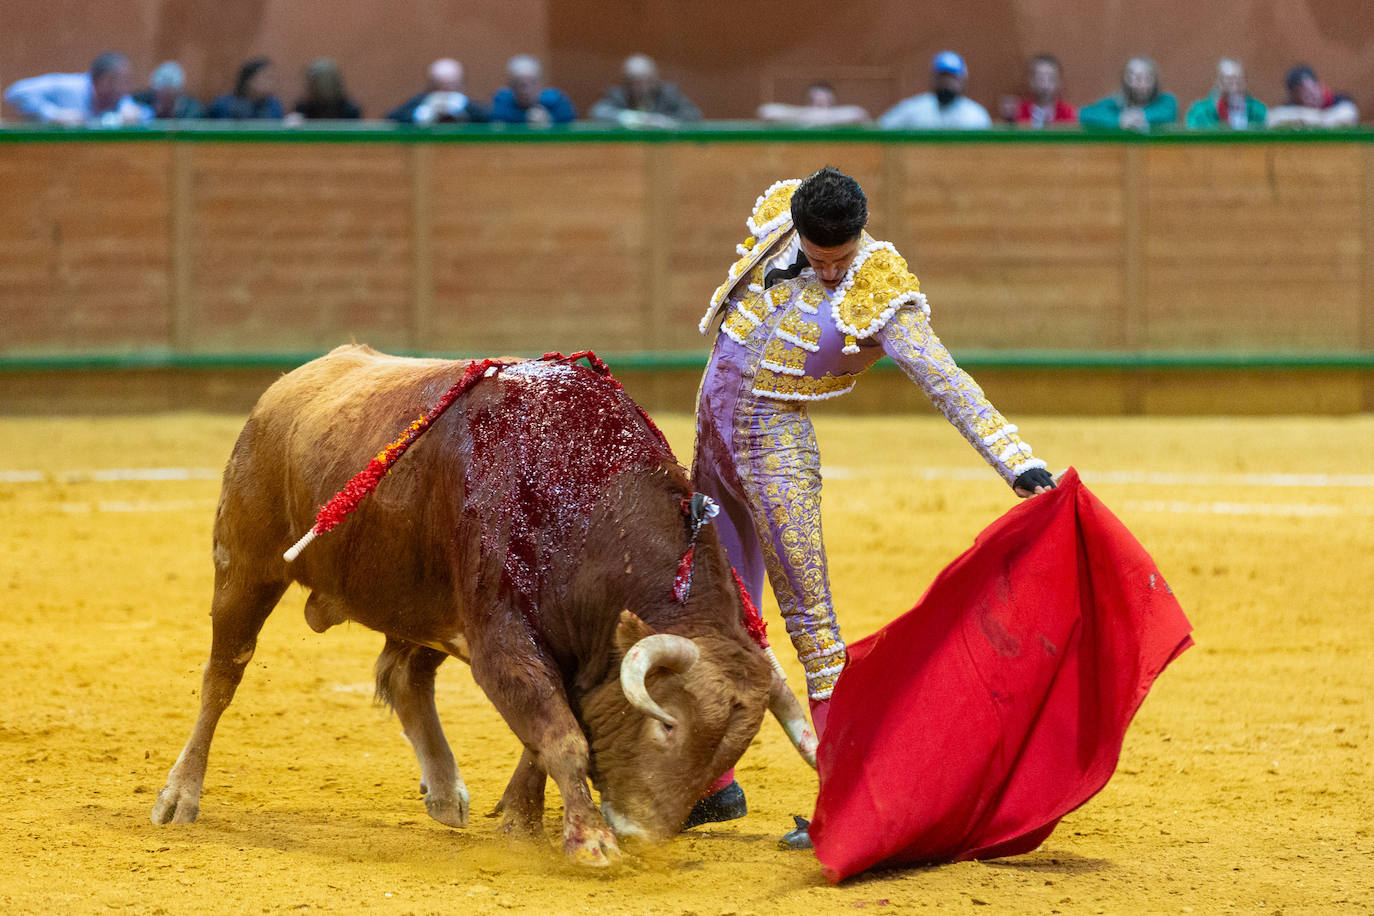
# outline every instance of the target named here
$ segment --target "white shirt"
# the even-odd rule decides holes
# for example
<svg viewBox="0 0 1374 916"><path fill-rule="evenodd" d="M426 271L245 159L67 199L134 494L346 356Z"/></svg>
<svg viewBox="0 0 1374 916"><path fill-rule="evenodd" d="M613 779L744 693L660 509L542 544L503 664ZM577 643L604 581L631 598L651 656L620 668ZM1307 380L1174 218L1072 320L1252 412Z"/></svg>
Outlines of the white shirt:
<svg viewBox="0 0 1374 916"><path fill-rule="evenodd" d="M947 106L941 107L933 93L927 92L900 102L880 117L878 124L885 129L985 129L991 126L991 119L986 109L966 96L959 96Z"/></svg>
<svg viewBox="0 0 1374 916"><path fill-rule="evenodd" d="M800 239L799 233L793 232L791 242L765 263L765 275L774 269L785 271L791 268L799 259L801 254Z"/></svg>
<svg viewBox="0 0 1374 916"><path fill-rule="evenodd" d="M94 112L94 91L89 73L64 74L54 73L19 80L6 90L4 98L31 119L44 122L54 122L66 115L73 115L85 121L109 121L114 124L127 123L140 123L151 118L151 111L135 102L127 95L120 98L113 110L106 112Z"/></svg>

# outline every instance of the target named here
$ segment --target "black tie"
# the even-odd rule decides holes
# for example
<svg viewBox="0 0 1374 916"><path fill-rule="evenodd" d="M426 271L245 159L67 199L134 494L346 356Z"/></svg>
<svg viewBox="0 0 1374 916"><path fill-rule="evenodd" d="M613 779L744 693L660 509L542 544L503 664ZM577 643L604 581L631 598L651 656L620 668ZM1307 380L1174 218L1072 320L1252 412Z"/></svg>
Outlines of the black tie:
<svg viewBox="0 0 1374 916"><path fill-rule="evenodd" d="M775 268L766 272L764 280L764 290L779 282L792 279L796 277L805 269L810 266L809 261L804 252L799 252L797 260L788 269Z"/></svg>

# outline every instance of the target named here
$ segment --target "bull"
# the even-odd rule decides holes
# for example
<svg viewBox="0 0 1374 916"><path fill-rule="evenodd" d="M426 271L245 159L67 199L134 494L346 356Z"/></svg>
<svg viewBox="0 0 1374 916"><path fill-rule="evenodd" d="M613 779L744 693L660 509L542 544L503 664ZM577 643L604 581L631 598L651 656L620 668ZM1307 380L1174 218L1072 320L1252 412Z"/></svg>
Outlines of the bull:
<svg viewBox="0 0 1374 916"><path fill-rule="evenodd" d="M497 807L504 834L540 836L546 783L552 778L564 800L563 851L574 864L609 865L621 857L616 836L662 841L677 833L695 800L744 753L770 707L804 755L815 753L799 704L742 625L742 597L716 535L683 522L690 482L650 420L607 374L564 361L516 361L461 393L346 522L288 563L282 550L310 528L317 509L397 431L447 391L463 363L393 357L350 345L305 365L272 384L251 413L227 462L213 530L212 637L197 720L153 807L154 823L195 821L214 729L234 696L265 620L293 580L309 589L305 618L317 633L351 619L387 638L375 667L376 695L395 711L418 759L428 815L453 828L468 824L470 799L435 710L436 669L450 655L468 663L476 682L523 744L523 753ZM693 539L690 591L684 596L672 587Z"/></svg>

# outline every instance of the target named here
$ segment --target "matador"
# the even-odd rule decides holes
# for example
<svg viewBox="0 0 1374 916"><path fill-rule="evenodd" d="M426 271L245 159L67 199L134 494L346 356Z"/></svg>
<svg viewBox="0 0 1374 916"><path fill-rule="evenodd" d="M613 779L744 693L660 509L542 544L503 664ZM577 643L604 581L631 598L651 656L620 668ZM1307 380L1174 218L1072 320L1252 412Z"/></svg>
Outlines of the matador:
<svg viewBox="0 0 1374 916"><path fill-rule="evenodd" d="M817 734L824 730L827 701L844 665L846 650L833 607L821 526L821 462L807 403L842 396L886 353L1020 497L1030 496L1055 486L1047 468L944 347L931 328L929 305L906 261L889 242L875 240L866 231L867 201L857 181L830 167L802 180L777 181L759 197L747 221L748 235L700 323L702 334L720 326L698 395L693 476L696 487L722 507L716 523L729 558L752 597L759 598L766 573L803 670ZM743 792L729 772L695 808L686 826L742 816L746 810Z"/></svg>

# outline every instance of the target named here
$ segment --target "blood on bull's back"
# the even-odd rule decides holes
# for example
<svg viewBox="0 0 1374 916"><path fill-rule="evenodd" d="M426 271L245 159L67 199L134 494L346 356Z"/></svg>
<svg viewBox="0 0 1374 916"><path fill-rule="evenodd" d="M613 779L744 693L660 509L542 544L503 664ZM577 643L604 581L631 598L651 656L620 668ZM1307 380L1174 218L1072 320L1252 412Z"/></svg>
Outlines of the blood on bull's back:
<svg viewBox="0 0 1374 916"><path fill-rule="evenodd" d="M501 555L503 584L536 606L542 590L558 587L550 578L554 564L576 557L582 551L590 522L618 490L612 482L626 472L669 472L677 463L660 432L614 382L586 368L569 364L532 361L513 366L492 379L492 385L472 391L458 426L459 450L464 466L464 516L479 524L482 553Z"/></svg>

